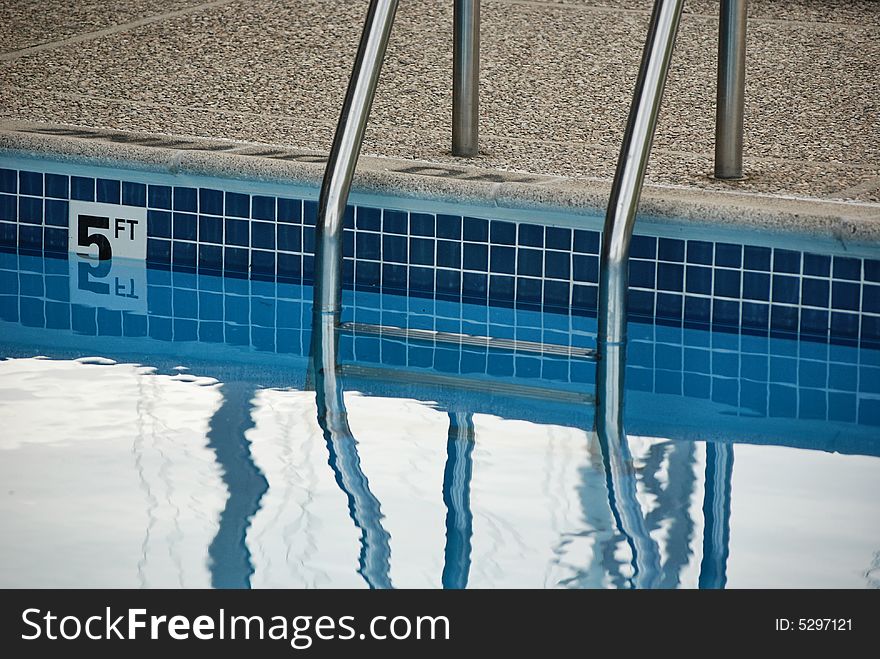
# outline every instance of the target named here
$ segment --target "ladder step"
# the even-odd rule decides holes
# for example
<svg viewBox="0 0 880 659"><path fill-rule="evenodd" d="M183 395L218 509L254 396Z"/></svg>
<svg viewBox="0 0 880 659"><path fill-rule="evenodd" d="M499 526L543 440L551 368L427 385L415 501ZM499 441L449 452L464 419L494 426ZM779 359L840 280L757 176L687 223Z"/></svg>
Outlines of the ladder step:
<svg viewBox="0 0 880 659"><path fill-rule="evenodd" d="M551 344L530 341L453 333L352 322L344 322L339 325L339 330L345 333L378 336L408 340L482 347L526 353L592 360L596 360L596 350L589 348Z"/></svg>

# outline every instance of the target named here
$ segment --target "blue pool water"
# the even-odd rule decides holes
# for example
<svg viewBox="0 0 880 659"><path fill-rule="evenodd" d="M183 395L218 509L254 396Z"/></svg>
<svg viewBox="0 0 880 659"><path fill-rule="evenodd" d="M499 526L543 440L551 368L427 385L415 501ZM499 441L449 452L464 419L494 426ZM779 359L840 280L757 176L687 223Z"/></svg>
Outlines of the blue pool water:
<svg viewBox="0 0 880 659"><path fill-rule="evenodd" d="M2 484L0 586L279 587L694 587L809 586L876 587L880 582L880 295L879 248L643 223L632 252L626 422L635 478L630 484L639 528L628 523L626 482L616 481L594 427L595 364L584 356L594 345L599 220L534 211L464 207L432 202L355 197L346 236L346 285L338 363L351 440L328 439L309 358L312 343L311 280L315 191L268 184L111 169L10 157L0 160L0 436ZM71 207L86 202L143 210L148 229L142 258L99 260L69 251L79 216L111 207ZM114 251L130 225L106 229Z"/></svg>

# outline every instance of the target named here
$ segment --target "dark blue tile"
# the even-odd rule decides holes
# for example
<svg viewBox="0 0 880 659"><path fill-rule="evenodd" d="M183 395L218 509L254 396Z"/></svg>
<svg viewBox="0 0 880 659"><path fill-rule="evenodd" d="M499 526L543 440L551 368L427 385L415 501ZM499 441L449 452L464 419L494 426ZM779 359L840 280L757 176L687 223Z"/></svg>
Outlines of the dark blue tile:
<svg viewBox="0 0 880 659"><path fill-rule="evenodd" d="M59 229L46 227L44 231L44 249L49 252L58 253L66 253L68 250L68 231L65 229Z"/></svg>
<svg viewBox="0 0 880 659"><path fill-rule="evenodd" d="M446 215L441 214L437 216L436 231L437 237L455 240L461 240L462 236L462 217L458 216Z"/></svg>
<svg viewBox="0 0 880 659"><path fill-rule="evenodd" d="M198 306L198 292L194 290L178 288L172 289L172 315L176 317L193 319L198 318L199 309Z"/></svg>
<svg viewBox="0 0 880 659"><path fill-rule="evenodd" d="M86 307L82 305L75 304L71 306L71 322L73 331L78 334L86 335L97 336L96 308Z"/></svg>
<svg viewBox="0 0 880 659"><path fill-rule="evenodd" d="M522 275L540 277L543 273L543 268L544 252L540 250L519 248L517 258L517 274Z"/></svg>
<svg viewBox="0 0 880 659"><path fill-rule="evenodd" d="M695 266L687 266L686 271L686 291L690 293L710 295L712 290L712 268Z"/></svg>
<svg viewBox="0 0 880 659"><path fill-rule="evenodd" d="M409 243L409 258L411 264L433 266L435 254L435 240L426 238L410 238Z"/></svg>
<svg viewBox="0 0 880 659"><path fill-rule="evenodd" d="M797 307L790 307L777 305L773 304L771 309L770 328L772 332L778 332L796 334L799 328L799 311Z"/></svg>
<svg viewBox="0 0 880 659"><path fill-rule="evenodd" d="M17 196L0 194L0 221L17 222L18 215L17 210Z"/></svg>
<svg viewBox="0 0 880 659"><path fill-rule="evenodd" d="M318 202L313 200L303 200L303 224L312 227L316 226L318 210ZM348 213L348 206L346 209L346 216Z"/></svg>
<svg viewBox="0 0 880 659"><path fill-rule="evenodd" d="M880 345L880 316L873 316L863 315L861 323L861 338L863 343L868 343L876 350Z"/></svg>
<svg viewBox="0 0 880 659"><path fill-rule="evenodd" d="M832 286L832 308L836 310L859 311L860 293L860 285L856 283L833 281Z"/></svg>
<svg viewBox="0 0 880 659"><path fill-rule="evenodd" d="M461 273L456 270L437 269L436 274L436 288L437 296L442 299L455 299L461 296Z"/></svg>
<svg viewBox="0 0 880 659"><path fill-rule="evenodd" d="M171 259L171 243L167 240L160 240L149 238L147 242L147 260L149 263L170 265Z"/></svg>
<svg viewBox="0 0 880 659"><path fill-rule="evenodd" d="M642 258L655 260L657 257L657 238L640 235L633 235L630 247L630 258Z"/></svg>
<svg viewBox="0 0 880 659"><path fill-rule="evenodd" d="M686 323L692 323L702 325L706 325L710 323L712 319L711 312L711 300L708 298L685 296L684 307L684 318Z"/></svg>
<svg viewBox="0 0 880 659"><path fill-rule="evenodd" d="M831 259L829 256L804 253L803 258L803 274L808 275L827 277L830 273L830 267Z"/></svg>
<svg viewBox="0 0 880 659"><path fill-rule="evenodd" d="M742 327L746 329L761 330L766 331L769 327L769 317L770 309L769 305L749 302L742 302Z"/></svg>
<svg viewBox="0 0 880 659"><path fill-rule="evenodd" d="M172 323L172 319L160 317L151 316L148 318L149 328L149 336L154 339L164 341L171 341L173 336Z"/></svg>
<svg viewBox="0 0 880 659"><path fill-rule="evenodd" d="M251 324L262 327L275 327L276 305L275 300L270 297L252 297L250 301L251 307Z"/></svg>
<svg viewBox="0 0 880 659"><path fill-rule="evenodd" d="M681 295L678 295L658 292L656 302L656 317L666 319L681 320L683 315L683 300Z"/></svg>
<svg viewBox="0 0 880 659"><path fill-rule="evenodd" d="M499 275L491 275L489 283L489 299L496 302L509 302L512 304L515 299L515 289L516 281L514 277Z"/></svg>
<svg viewBox="0 0 880 659"><path fill-rule="evenodd" d="M880 286L866 284L863 286L862 297L862 311L870 313L880 314Z"/></svg>
<svg viewBox="0 0 880 659"><path fill-rule="evenodd" d="M298 225L277 224L277 249L292 252L300 252L302 248L302 227Z"/></svg>
<svg viewBox="0 0 880 659"><path fill-rule="evenodd" d="M478 218L469 217L465 217L463 221L463 237L464 241L487 242L489 237L489 224L487 220Z"/></svg>
<svg viewBox="0 0 880 659"><path fill-rule="evenodd" d="M739 327L740 323L740 301L717 299L713 301L713 311L712 320L713 324L729 327Z"/></svg>
<svg viewBox="0 0 880 659"><path fill-rule="evenodd" d="M12 169L0 168L0 192L5 192L15 194L17 191L17 171Z"/></svg>
<svg viewBox="0 0 880 659"><path fill-rule="evenodd" d="M121 204L121 181L98 178L96 181L96 201L102 203Z"/></svg>
<svg viewBox="0 0 880 659"><path fill-rule="evenodd" d="M200 244L198 247L198 266L200 270L208 270L222 272L223 263L222 260L222 247L218 245L210 245Z"/></svg>
<svg viewBox="0 0 880 659"><path fill-rule="evenodd" d="M249 244L249 222L244 220L225 219L225 244L230 245L242 246L247 247Z"/></svg>
<svg viewBox="0 0 880 659"><path fill-rule="evenodd" d="M559 251L545 250L544 269L544 276L549 278L567 280L571 277L571 264L572 256L570 251Z"/></svg>
<svg viewBox="0 0 880 659"><path fill-rule="evenodd" d="M880 260L864 260L864 277L866 281L876 282L880 283Z"/></svg>
<svg viewBox="0 0 880 659"><path fill-rule="evenodd" d="M251 225L251 246L257 248L275 250L275 233L276 227L275 223L263 222L253 222Z"/></svg>
<svg viewBox="0 0 880 659"><path fill-rule="evenodd" d="M44 192L43 183L43 174L39 172L23 171L19 171L19 194L26 195L43 196Z"/></svg>
<svg viewBox="0 0 880 659"><path fill-rule="evenodd" d="M441 240L437 240L437 265L441 267L457 268L461 268L461 243L453 241Z"/></svg>
<svg viewBox="0 0 880 659"><path fill-rule="evenodd" d="M772 252L770 248L745 245L744 247L743 260L743 265L744 269L758 271L769 272L771 268L771 256Z"/></svg>
<svg viewBox="0 0 880 659"><path fill-rule="evenodd" d="M676 263L668 263L662 262L657 264L657 286L658 290L681 292L683 289L684 266Z"/></svg>
<svg viewBox="0 0 880 659"><path fill-rule="evenodd" d="M188 187L174 187L173 192L173 210L194 213L199 210L198 206L199 194L197 189Z"/></svg>
<svg viewBox="0 0 880 659"><path fill-rule="evenodd" d="M122 181L122 204L125 205L139 207L147 207L147 188L146 184Z"/></svg>
<svg viewBox="0 0 880 659"><path fill-rule="evenodd" d="M224 304L225 318L227 322L234 323L245 326L250 324L250 298L246 296L232 295L226 295L224 298Z"/></svg>
<svg viewBox="0 0 880 659"><path fill-rule="evenodd" d="M774 248L773 271L776 272L799 274L801 270L801 252L778 248Z"/></svg>
<svg viewBox="0 0 880 659"><path fill-rule="evenodd" d="M44 211L46 224L54 226L62 226L67 227L69 220L69 202L65 200L51 199L45 200L45 207Z"/></svg>
<svg viewBox="0 0 880 659"><path fill-rule="evenodd" d="M581 230L574 230L573 247L575 252L599 255L600 241L600 233L597 231Z"/></svg>
<svg viewBox="0 0 880 659"><path fill-rule="evenodd" d="M192 319L187 319L175 318L172 320L173 326L173 340L176 342L189 342L198 340L198 323Z"/></svg>
<svg viewBox="0 0 880 659"><path fill-rule="evenodd" d="M769 396L768 415L771 417L784 418L795 418L797 415L797 388L795 387L771 383L768 388L769 392Z"/></svg>
<svg viewBox="0 0 880 659"><path fill-rule="evenodd" d="M251 218L255 219L275 222L276 216L276 206L275 197L253 195L252 200Z"/></svg>
<svg viewBox="0 0 880 659"><path fill-rule="evenodd" d="M563 310L568 308L570 304L570 292L571 287L568 281L558 281L546 280L544 283L544 297L543 299L545 307L551 307Z"/></svg>
<svg viewBox="0 0 880 659"><path fill-rule="evenodd" d="M69 330L71 325L71 311L70 304L54 302L47 302L45 307L46 317L46 327L53 329L62 329Z"/></svg>
<svg viewBox="0 0 880 659"><path fill-rule="evenodd" d="M646 318L653 318L655 310L655 293L651 291L633 290L629 290L627 297L627 306L630 314Z"/></svg>
<svg viewBox="0 0 880 659"><path fill-rule="evenodd" d="M43 199L39 198L25 197L19 197L18 217L20 222L32 224L42 224L43 220Z"/></svg>
<svg viewBox="0 0 880 659"><path fill-rule="evenodd" d="M680 263L684 262L685 258L685 243L683 240L663 238L658 238L658 260L675 262Z"/></svg>
<svg viewBox="0 0 880 659"><path fill-rule="evenodd" d="M313 276L314 272L314 255L304 254L302 258L302 265L303 281L310 282Z"/></svg>
<svg viewBox="0 0 880 659"><path fill-rule="evenodd" d="M148 237L153 238L171 238L172 220L172 215L170 212L153 210L148 210Z"/></svg>
<svg viewBox="0 0 880 659"><path fill-rule="evenodd" d="M197 262L196 244L176 241L174 241L172 255L172 267L176 269L178 268L195 269Z"/></svg>
<svg viewBox="0 0 880 659"><path fill-rule="evenodd" d="M297 282L302 278L302 257L298 255L278 253L277 258L277 276L279 280Z"/></svg>
<svg viewBox="0 0 880 659"><path fill-rule="evenodd" d="M861 260L854 258L835 256L833 262L833 277L836 279L843 279L859 281L861 278Z"/></svg>
<svg viewBox="0 0 880 659"><path fill-rule="evenodd" d="M153 208L167 210L171 210L172 206L172 195L170 186L149 185L148 190L148 207Z"/></svg>
<svg viewBox="0 0 880 659"><path fill-rule="evenodd" d="M365 207L357 207L356 216L356 229L360 230L377 232L381 230L381 224L382 214L381 209Z"/></svg>
<svg viewBox="0 0 880 659"><path fill-rule="evenodd" d="M20 248L35 250L42 250L43 230L41 226L31 225L20 225L18 232L18 244Z"/></svg>
<svg viewBox="0 0 880 659"><path fill-rule="evenodd" d="M408 215L406 211L387 209L383 210L383 223L382 225L384 233L399 234L408 234Z"/></svg>
<svg viewBox="0 0 880 659"><path fill-rule="evenodd" d="M189 213L173 212L173 239L193 241L197 240L198 223L197 216Z"/></svg>
<svg viewBox="0 0 880 659"><path fill-rule="evenodd" d="M829 312L825 310L803 308L801 311L800 318L800 332L807 335L824 337L828 335L829 326Z"/></svg>
<svg viewBox="0 0 880 659"><path fill-rule="evenodd" d="M629 286L639 288L654 289L656 285L656 267L657 265L655 261L637 260L629 259Z"/></svg>
<svg viewBox="0 0 880 659"><path fill-rule="evenodd" d="M412 236L434 237L435 233L435 219L434 215L422 213L410 213L410 230Z"/></svg>
<svg viewBox="0 0 880 659"><path fill-rule="evenodd" d="M71 176L71 199L87 201L95 201L95 180L90 178Z"/></svg>
<svg viewBox="0 0 880 659"><path fill-rule="evenodd" d="M573 279L578 282L585 282L598 283L598 256L590 255L573 254L572 259Z"/></svg>
<svg viewBox="0 0 880 659"><path fill-rule="evenodd" d="M688 263L711 265L713 261L713 243L702 241L688 240L686 250L687 252L686 259Z"/></svg>
<svg viewBox="0 0 880 659"><path fill-rule="evenodd" d="M382 268L382 288L400 291L405 291L408 283L408 278L407 267L404 265L385 263Z"/></svg>
<svg viewBox="0 0 880 659"><path fill-rule="evenodd" d="M829 307L829 281L821 279L802 278L802 286L801 301L803 305L825 308Z"/></svg>
<svg viewBox="0 0 880 659"><path fill-rule="evenodd" d="M497 220L493 220L490 224L490 242L495 245L516 245L517 225L511 222Z"/></svg>
<svg viewBox="0 0 880 659"><path fill-rule="evenodd" d="M484 272L488 272L488 247L486 244L470 243L464 243L463 250L463 268L466 270L474 270Z"/></svg>
<svg viewBox="0 0 880 659"><path fill-rule="evenodd" d="M381 280L381 264L377 262L365 262L357 261L355 271L355 285L359 287L379 287Z"/></svg>
<svg viewBox="0 0 880 659"><path fill-rule="evenodd" d="M201 188L198 191L198 208L200 214L215 215L219 216L223 214L223 203L224 193L220 190Z"/></svg>
<svg viewBox="0 0 880 659"><path fill-rule="evenodd" d="M43 300L30 297L21 297L19 301L20 313L20 322L27 327L37 327L41 328L45 327L45 304Z"/></svg>
<svg viewBox="0 0 880 659"><path fill-rule="evenodd" d="M150 285L147 289L147 295L148 311L149 315L172 316L172 295L173 289L166 286L154 286Z"/></svg>
<svg viewBox="0 0 880 659"><path fill-rule="evenodd" d="M53 174L46 173L45 176L45 196L57 199L69 199L70 194L69 177L65 175Z"/></svg>
<svg viewBox="0 0 880 659"><path fill-rule="evenodd" d="M544 243L544 227L540 225L524 224L520 224L518 228L518 244L524 246L543 247Z"/></svg>
<svg viewBox="0 0 880 659"><path fill-rule="evenodd" d="M538 279L531 279L519 277L517 279L516 300L517 304L525 306L540 305L542 301L543 292L542 287L542 281Z"/></svg>
<svg viewBox="0 0 880 659"><path fill-rule="evenodd" d="M234 247L226 247L224 250L224 272L244 273L248 272L249 263L248 254L248 250Z"/></svg>
<svg viewBox="0 0 880 659"><path fill-rule="evenodd" d="M220 217L200 215L198 219L198 241L204 243L223 244L223 226L224 220ZM148 211L152 213L155 211Z"/></svg>
<svg viewBox="0 0 880 659"><path fill-rule="evenodd" d="M408 260L408 242L406 237L401 235L386 235L382 235L382 252L383 260L387 262L405 264Z"/></svg>
<svg viewBox="0 0 880 659"><path fill-rule="evenodd" d="M794 304L798 304L799 300L800 286L800 278L798 277L779 275L773 274L773 283L772 298L773 302Z"/></svg>
<svg viewBox="0 0 880 659"><path fill-rule="evenodd" d="M572 230L567 228L551 227L546 227L545 234L545 248L552 249L571 251L572 247Z"/></svg>
<svg viewBox="0 0 880 659"><path fill-rule="evenodd" d="M727 297L739 299L741 296L741 283L740 272L736 270L715 269L714 274L714 296Z"/></svg>
<svg viewBox="0 0 880 659"><path fill-rule="evenodd" d="M717 243L715 246L715 265L734 268L740 268L742 264L743 245L724 243Z"/></svg>
<svg viewBox="0 0 880 659"><path fill-rule="evenodd" d="M251 273L255 278L270 279L274 279L275 273L275 252L258 250L251 251Z"/></svg>
<svg viewBox="0 0 880 659"><path fill-rule="evenodd" d="M760 272L749 272L747 271L743 273L743 280L742 295L744 299L769 301L770 297L770 275Z"/></svg>
<svg viewBox="0 0 880 659"><path fill-rule="evenodd" d="M239 193L225 192L225 215L229 217L248 218L250 210L250 199L249 195Z"/></svg>
<svg viewBox="0 0 880 659"><path fill-rule="evenodd" d="M425 293L434 292L434 277L435 269L428 267L411 267L409 270L409 290ZM416 318L414 316L410 318Z"/></svg>

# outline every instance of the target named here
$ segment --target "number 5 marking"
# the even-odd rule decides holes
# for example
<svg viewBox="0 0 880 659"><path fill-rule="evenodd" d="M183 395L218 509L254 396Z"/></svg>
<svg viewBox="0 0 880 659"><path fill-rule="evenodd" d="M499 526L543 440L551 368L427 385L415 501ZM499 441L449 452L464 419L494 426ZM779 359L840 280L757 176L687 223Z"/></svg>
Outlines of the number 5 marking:
<svg viewBox="0 0 880 659"><path fill-rule="evenodd" d="M98 229L109 229L109 218L87 215L79 215L78 224L78 246L87 247L93 244L98 245L98 256L99 260L109 260L112 256L112 250L111 245L106 236L96 233L90 234L89 230L93 228Z"/></svg>

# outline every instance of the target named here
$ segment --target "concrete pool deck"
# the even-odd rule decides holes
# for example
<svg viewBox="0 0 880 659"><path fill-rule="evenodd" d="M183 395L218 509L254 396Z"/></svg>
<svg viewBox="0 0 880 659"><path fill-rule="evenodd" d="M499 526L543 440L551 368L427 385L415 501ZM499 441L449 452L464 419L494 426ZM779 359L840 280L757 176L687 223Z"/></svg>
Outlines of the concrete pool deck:
<svg viewBox="0 0 880 659"><path fill-rule="evenodd" d="M321 165L307 158L328 151L367 5L366 0L146 0L62 2L58 0L0 0L0 147L45 150L148 161L152 156L110 131L237 142L230 146L203 149L258 155L262 144L292 156L283 161L289 175L314 181ZM452 0L403 0L399 10L363 151L367 183L371 172L396 172L399 185L426 193L462 190L461 178L476 196L550 202L599 208L613 173L652 3L648 0L482 0L481 156L468 160L450 155ZM825 232L853 234L880 233L880 2L865 0L750 1L745 129L745 182L718 182L707 175L712 170L718 2L711 0L689 0L686 5L648 174L645 203L654 214L664 215L661 199L677 198L676 212L689 203L708 220L726 206L725 218L744 208L761 224L778 222L779 203L807 229L824 217ZM258 174L282 173L278 162L247 165ZM194 165L199 149L182 158L166 154L155 158ZM105 145L71 146L91 134ZM59 138L52 125L82 127ZM854 216L859 227L831 224ZM234 170L233 155L225 155L225 170Z"/></svg>

